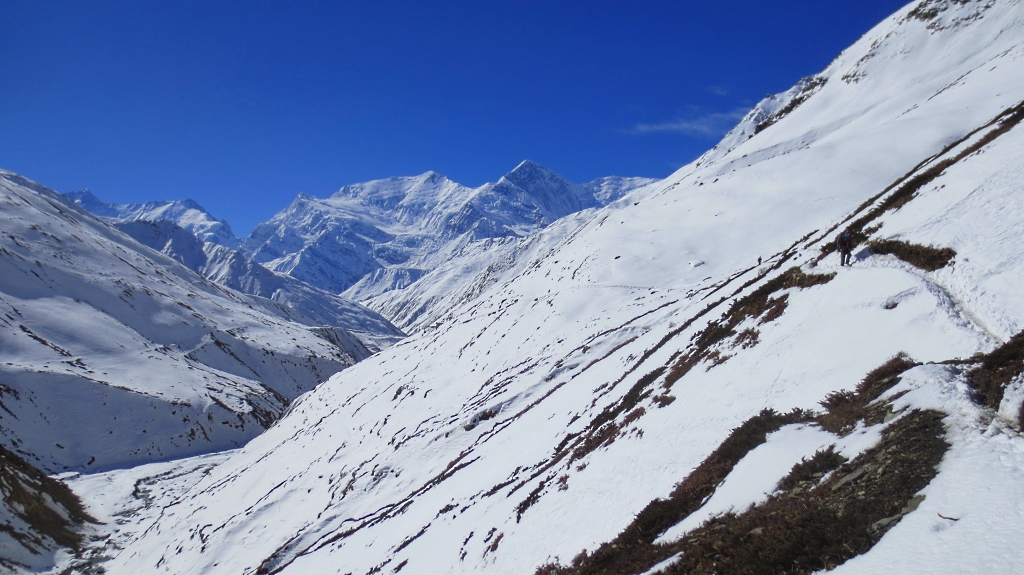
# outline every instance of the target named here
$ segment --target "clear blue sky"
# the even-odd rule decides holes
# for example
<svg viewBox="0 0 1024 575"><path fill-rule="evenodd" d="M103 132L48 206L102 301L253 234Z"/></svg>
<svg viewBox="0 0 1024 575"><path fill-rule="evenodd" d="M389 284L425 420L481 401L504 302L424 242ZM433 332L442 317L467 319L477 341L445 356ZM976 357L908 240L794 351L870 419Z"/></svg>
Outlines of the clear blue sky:
<svg viewBox="0 0 1024 575"><path fill-rule="evenodd" d="M434 170L470 186L496 180L524 159L532 159L579 183L608 174L664 177L715 144L740 115L767 93L787 90L799 77L821 71L840 51L905 3L899 0L658 1L332 1L96 1L4 0L0 5L0 165L65 193L86 187L107 202L194 198L242 235L289 203L299 191L325 197L344 184Z"/></svg>

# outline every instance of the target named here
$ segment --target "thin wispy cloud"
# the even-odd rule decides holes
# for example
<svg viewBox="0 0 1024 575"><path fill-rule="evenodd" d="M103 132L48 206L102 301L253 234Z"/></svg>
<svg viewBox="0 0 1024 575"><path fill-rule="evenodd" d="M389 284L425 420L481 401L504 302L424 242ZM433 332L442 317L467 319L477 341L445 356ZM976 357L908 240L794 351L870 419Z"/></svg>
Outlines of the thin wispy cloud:
<svg viewBox="0 0 1024 575"><path fill-rule="evenodd" d="M728 90L722 87L718 86L709 86L704 89L709 93L720 96L724 96L728 95Z"/></svg>
<svg viewBox="0 0 1024 575"><path fill-rule="evenodd" d="M737 108L731 111L705 113L692 117L657 123L644 123L638 124L630 131L635 134L664 133L678 133L692 136L713 137L721 136L734 126L747 112L747 108Z"/></svg>

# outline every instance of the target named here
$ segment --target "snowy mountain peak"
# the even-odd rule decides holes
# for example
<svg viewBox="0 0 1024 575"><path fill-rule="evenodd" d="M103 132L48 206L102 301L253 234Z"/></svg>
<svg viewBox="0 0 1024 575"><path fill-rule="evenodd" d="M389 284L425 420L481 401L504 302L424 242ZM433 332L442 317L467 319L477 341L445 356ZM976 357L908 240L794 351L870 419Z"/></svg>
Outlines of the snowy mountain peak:
<svg viewBox="0 0 1024 575"><path fill-rule="evenodd" d="M87 189L64 194L73 202L95 215L121 221L169 221L192 233L202 241L215 243L234 248L239 246L240 240L233 233L227 221L216 218L197 202L192 199L123 204L116 204L103 202Z"/></svg>
<svg viewBox="0 0 1024 575"><path fill-rule="evenodd" d="M106 217L118 217L119 213L112 205L103 202L87 189L83 189L78 191L65 194L72 201L93 214Z"/></svg>
<svg viewBox="0 0 1024 575"><path fill-rule="evenodd" d="M503 184L510 183L526 193L537 205L551 221L580 210L596 205L592 197L588 198L579 194L579 188L554 171L539 165L529 160L525 160L505 176L494 186L499 190Z"/></svg>
<svg viewBox="0 0 1024 575"><path fill-rule="evenodd" d="M353 210L370 210L377 220L383 222L393 219L404 224L412 224L416 221L425 219L430 211L444 210L444 205L459 201L468 196L470 189L463 186L436 172L430 171L416 176L399 176L344 186L329 198L329 203L336 206L346 205Z"/></svg>
<svg viewBox="0 0 1024 575"><path fill-rule="evenodd" d="M503 178L525 189L541 184L553 187L569 188L572 184L559 174L552 170L527 159L522 162L515 168L504 176Z"/></svg>
<svg viewBox="0 0 1024 575"><path fill-rule="evenodd" d="M583 185L573 184L552 170L527 160L497 181L472 189L432 170L415 176L399 176L346 185L325 200L301 194L292 204L269 221L256 227L240 248L255 261L276 272L288 274L328 291L339 293L358 285L356 292L346 292L347 297L359 299L410 286L427 272L440 266L472 242L529 236L563 216L610 202L630 190L654 181L640 178L605 178Z"/></svg>

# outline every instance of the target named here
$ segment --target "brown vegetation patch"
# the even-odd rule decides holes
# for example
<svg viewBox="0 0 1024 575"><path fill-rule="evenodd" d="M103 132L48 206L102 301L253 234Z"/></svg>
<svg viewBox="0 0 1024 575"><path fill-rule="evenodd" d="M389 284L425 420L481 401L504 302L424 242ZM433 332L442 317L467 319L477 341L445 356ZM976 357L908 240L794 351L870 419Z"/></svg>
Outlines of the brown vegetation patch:
<svg viewBox="0 0 1024 575"><path fill-rule="evenodd" d="M609 445L614 442L624 427L639 417L644 413L643 408L634 409L640 401L648 397L651 393L649 387L664 373L666 368L660 367L641 377L620 401L606 408L596 416L589 426L590 432L573 450L570 462L575 461L594 451L600 447ZM627 417L628 421L617 423L613 420L628 410L633 410ZM565 446L563 444L555 453L560 453ZM670 399L664 406L672 401Z"/></svg>
<svg viewBox="0 0 1024 575"><path fill-rule="evenodd" d="M1002 400L1006 385L1010 383L1013 379L1024 372L1024 332L1020 332L1012 337L1008 342L997 348L983 357L980 367L971 373L968 379L968 383L978 394L980 402L992 409L997 410ZM1024 408L1022 408L1020 424L1024 424Z"/></svg>
<svg viewBox="0 0 1024 575"><path fill-rule="evenodd" d="M769 573L803 574L833 568L855 556L866 552L903 516L917 508L923 498L914 495L930 482L949 444L943 438L942 412L929 410L913 412L891 423L879 444L846 464L831 449L817 453L811 460L798 463L784 481L787 488L746 511L712 518L677 543L653 544L654 539L678 521L651 522L645 513L662 500L653 501L621 535L592 554L580 553L568 567L549 563L537 570L536 575L625 575L639 573L675 555L680 558L662 572L668 574L736 574ZM821 483L818 476L833 468L835 472ZM646 519L650 524L647 531L637 525Z"/></svg>
<svg viewBox="0 0 1024 575"><path fill-rule="evenodd" d="M729 514L710 520L678 545L683 554L680 561L663 571L667 574L809 573L834 568L851 558L869 551L885 532L921 502L914 495L926 486L937 473L936 468L949 446L943 438L942 413L928 410L911 413L892 424L879 445L840 467L827 481L806 491L796 489L773 496L766 502L738 515Z"/></svg>
<svg viewBox="0 0 1024 575"><path fill-rule="evenodd" d="M788 296L772 297L774 293L791 288L807 288L827 283L835 277L835 273L825 274L806 274L798 267L792 267L787 271L768 281L749 294L735 301L721 319L711 322L701 331L694 335L690 348L673 366L666 377L664 386L667 390L701 361L708 359L724 361L713 348L731 337L736 336L733 346L750 347L757 342L757 332L750 329L737 333L736 328L744 321L751 318L759 320L759 325L773 321L782 315L788 304Z"/></svg>
<svg viewBox="0 0 1024 575"><path fill-rule="evenodd" d="M676 400L675 396L664 394L653 396L652 400L660 407L665 407L670 404Z"/></svg>
<svg viewBox="0 0 1024 575"><path fill-rule="evenodd" d="M546 485L546 481L541 481L535 489L529 493L525 499L516 506L516 522L519 523L525 511L538 502L543 491Z"/></svg>
<svg viewBox="0 0 1024 575"><path fill-rule="evenodd" d="M839 391L828 394L820 403L827 411L816 418L817 423L824 429L833 433L842 435L852 430L858 420L872 419L868 405L897 383L901 374L911 368L920 365L904 353L900 353L866 375L853 392L847 391Z"/></svg>
<svg viewBox="0 0 1024 575"><path fill-rule="evenodd" d="M734 344L744 349L751 348L759 343L759 331L749 328L742 331L735 337Z"/></svg>
<svg viewBox="0 0 1024 575"><path fill-rule="evenodd" d="M30 533L1 528L35 554L48 546L40 536L44 536L60 546L77 550L81 549L82 536L77 529L86 522L97 523L86 512L80 500L63 482L49 477L4 447L0 446L0 493L6 506L30 527Z"/></svg>
<svg viewBox="0 0 1024 575"><path fill-rule="evenodd" d="M826 474L846 463L847 459L834 451L835 446L831 445L826 449L817 451L810 459L803 458L799 463L795 464L790 473L779 482L777 490L788 491L811 483L815 483Z"/></svg>
<svg viewBox="0 0 1024 575"><path fill-rule="evenodd" d="M742 424L682 482L676 486L667 499L657 499L648 504L620 535L591 554L583 554L575 559L571 569L541 571L537 573L595 574L608 573L638 573L671 554L664 554L662 547L653 545L653 541L664 531L698 509L714 492L717 487L748 452L766 441L767 435L787 424L808 420L810 415L800 411L780 415L772 410L765 410Z"/></svg>
<svg viewBox="0 0 1024 575"><path fill-rule="evenodd" d="M897 240L878 240L869 242L869 247L873 253L881 255L890 254L905 262L927 271L935 271L948 265L957 254L952 248L938 248L909 243Z"/></svg>
<svg viewBox="0 0 1024 575"><path fill-rule="evenodd" d="M783 415L766 409L740 426L665 499L656 499L647 505L617 537L591 553L582 552L567 566L548 564L538 569L536 575L628 575L642 572L674 556L681 556L664 573L748 574L753 573L808 573L833 567L870 549L892 525L921 502L915 494L930 482L948 446L943 437L942 412L918 410L895 420L887 429L880 444L848 462L831 447L799 462L779 484L780 491L763 503L739 514L730 513L710 520L678 542L655 544L655 539L702 506L746 454L766 441L767 435L788 424L810 422L840 430L850 429L859 420L880 424L879 408L867 406L898 382L900 374L917 364L901 353L866 375L854 391L831 394L822 403L829 411L820 415L798 410Z"/></svg>

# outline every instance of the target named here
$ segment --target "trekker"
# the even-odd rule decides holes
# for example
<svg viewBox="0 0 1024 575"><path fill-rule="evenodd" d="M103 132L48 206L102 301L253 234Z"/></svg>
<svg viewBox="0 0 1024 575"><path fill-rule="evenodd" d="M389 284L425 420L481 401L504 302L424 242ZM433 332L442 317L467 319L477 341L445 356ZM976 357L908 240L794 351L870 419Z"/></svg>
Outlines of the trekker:
<svg viewBox="0 0 1024 575"><path fill-rule="evenodd" d="M848 231L844 231L837 239L837 249L839 250L841 257L840 266L850 265L851 252L853 247L852 236Z"/></svg>

